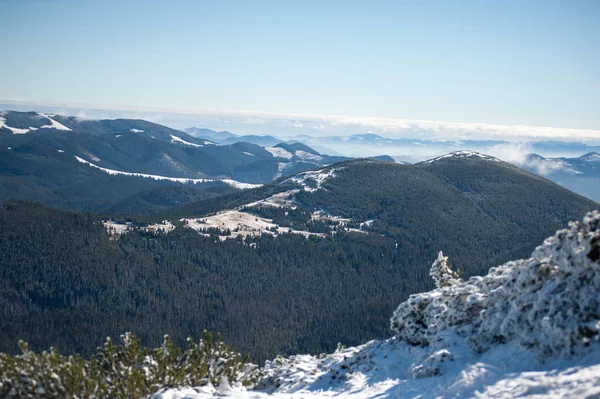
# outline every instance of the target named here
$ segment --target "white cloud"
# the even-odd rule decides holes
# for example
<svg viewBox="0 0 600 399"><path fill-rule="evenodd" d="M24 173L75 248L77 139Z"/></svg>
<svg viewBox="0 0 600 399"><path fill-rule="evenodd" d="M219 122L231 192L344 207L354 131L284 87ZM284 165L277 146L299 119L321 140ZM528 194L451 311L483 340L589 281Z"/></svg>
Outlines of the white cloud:
<svg viewBox="0 0 600 399"><path fill-rule="evenodd" d="M283 127L288 126L298 127L311 126L314 130L341 135L347 135L371 131L376 134L384 134L389 137L418 137L434 139L491 139L513 141L544 140L563 140L567 141L584 140L600 142L600 130L514 125L497 125L482 123L467 123L389 118L306 114L292 114L265 112L159 108L65 103L23 102L2 100L3 104L15 104L31 106L31 110L39 107L61 109L78 109L73 114L80 110L89 116L96 117L100 111L119 117L134 114L139 117L157 122L162 120L176 127L189 127L193 123L201 123L207 128L227 128L230 124L232 129L244 130L244 126L255 133L262 134L272 133L271 128L275 126Z"/></svg>

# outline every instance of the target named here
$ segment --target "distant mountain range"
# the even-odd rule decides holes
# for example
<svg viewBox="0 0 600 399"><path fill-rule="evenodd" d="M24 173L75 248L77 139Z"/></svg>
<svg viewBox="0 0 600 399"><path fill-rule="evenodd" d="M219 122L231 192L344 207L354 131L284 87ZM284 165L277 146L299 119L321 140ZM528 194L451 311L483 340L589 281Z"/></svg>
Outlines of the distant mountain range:
<svg viewBox="0 0 600 399"><path fill-rule="evenodd" d="M27 199L66 209L100 212L108 209L127 199L144 191L186 183L193 185L192 191L227 185L236 188L247 188L272 181L277 178L307 170L312 170L349 158L328 156L300 143L279 143L266 147L243 141L221 144L208 139L200 139L181 131L147 121L134 119L92 120L33 112L2 111L0 115L0 202L9 199ZM181 200L197 198L196 194L177 197ZM378 157L391 161L391 157ZM149 195L154 199L162 196Z"/></svg>
<svg viewBox="0 0 600 399"><path fill-rule="evenodd" d="M515 161L514 163L526 169L545 177L557 183L570 190L585 196L594 200L600 203L600 153L596 152L590 152L579 157L573 158L546 158L536 154L529 154L523 158Z"/></svg>
<svg viewBox="0 0 600 399"><path fill-rule="evenodd" d="M325 153L355 157L361 157L383 155L392 155L396 160L415 163L450 152L464 150L471 150L494 155L502 158L506 151L513 151L518 150L522 152L537 153L549 157L567 156L574 157L590 152L600 152L600 147L577 142L553 141L543 141L520 143L498 140L439 140L412 138L398 138L384 137L373 133L357 134L346 136L327 136L323 137L304 135L259 136L253 135L238 135L225 131L220 133L209 129L189 128L183 130L191 135L225 144L241 141L251 142L257 144L285 142L300 142Z"/></svg>

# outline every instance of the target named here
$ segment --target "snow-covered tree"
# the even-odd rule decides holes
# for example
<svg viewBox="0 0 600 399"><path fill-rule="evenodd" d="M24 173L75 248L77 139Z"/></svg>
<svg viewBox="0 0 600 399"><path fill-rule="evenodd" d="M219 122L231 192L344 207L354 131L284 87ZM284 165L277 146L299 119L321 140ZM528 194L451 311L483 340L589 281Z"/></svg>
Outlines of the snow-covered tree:
<svg viewBox="0 0 600 399"><path fill-rule="evenodd" d="M430 271L430 275L434 280L437 288L451 287L462 282L457 272L452 269L447 256L444 256L442 251L440 251L437 258L432 265Z"/></svg>
<svg viewBox="0 0 600 399"><path fill-rule="evenodd" d="M487 275L482 277L472 277L467 281L412 296L398 307L391 319L391 327L396 333L396 337L416 345L443 347L448 333L455 333L463 337L476 351L483 351L496 344L511 341L536 352L543 358L557 355L572 356L583 353L592 345L600 342L600 211L587 213L582 222L572 222L567 229L560 230L534 250L530 258L510 262L491 269ZM441 253L436 262L445 263L444 257Z"/></svg>

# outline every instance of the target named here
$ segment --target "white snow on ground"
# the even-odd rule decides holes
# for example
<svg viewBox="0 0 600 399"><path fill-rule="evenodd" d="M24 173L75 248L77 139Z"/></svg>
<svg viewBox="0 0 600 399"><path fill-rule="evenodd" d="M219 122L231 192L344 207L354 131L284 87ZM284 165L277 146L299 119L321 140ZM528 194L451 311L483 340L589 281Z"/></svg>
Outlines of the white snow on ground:
<svg viewBox="0 0 600 399"><path fill-rule="evenodd" d="M48 115L43 114L39 114L39 115L49 119L52 125L47 125L39 127L41 128L53 128L59 130L67 131L71 131L71 129L54 120Z"/></svg>
<svg viewBox="0 0 600 399"><path fill-rule="evenodd" d="M106 221L103 221L103 225L111 237L112 236L117 235L115 234L121 235L128 232L133 230L134 228L133 224L128 224L118 223L114 221L110 220Z"/></svg>
<svg viewBox="0 0 600 399"><path fill-rule="evenodd" d="M161 231L166 233L170 232L175 229L175 227L172 222L168 221L169 220L165 220L160 223L149 225L145 227L145 231L150 232L161 232Z"/></svg>
<svg viewBox="0 0 600 399"><path fill-rule="evenodd" d="M600 154L596 153L591 153L582 158L583 160L587 162L600 162Z"/></svg>
<svg viewBox="0 0 600 399"><path fill-rule="evenodd" d="M297 174L286 180L287 181L292 181L301 185L304 191L312 192L320 189L323 182L332 177L335 177L335 172L343 168L332 168L327 170L322 170L302 172Z"/></svg>
<svg viewBox="0 0 600 399"><path fill-rule="evenodd" d="M2 117L0 117L0 128L6 128L12 131L14 135L15 134L25 134L29 132L31 130L27 129L24 129L14 128L7 125L6 124L6 119Z"/></svg>
<svg viewBox="0 0 600 399"><path fill-rule="evenodd" d="M251 399L350 398L360 399L367 398L418 398L422 399L445 398L482 398L497 399L520 398L542 399L569 398L597 398L600 393L600 348L582 359L554 361L543 363L537 360L534 355L510 344L501 345L483 354L475 354L465 347L453 349L453 359L439 362L440 375L414 378L414 367L430 355L426 348L414 347L393 338L385 341L372 341L360 346L339 350L327 356L296 355L286 359L280 358L268 363L264 369L266 376L255 390L226 387L215 388L211 386L194 389L169 389L153 396L154 399L201 399L217 397L226 397Z"/></svg>
<svg viewBox="0 0 600 399"><path fill-rule="evenodd" d="M64 150L58 149L60 150L56 150L60 153L64 153Z"/></svg>
<svg viewBox="0 0 600 399"><path fill-rule="evenodd" d="M147 232L155 233L160 232L168 233L175 229L175 227L170 221L166 220L162 221L162 223L158 223L146 226L147 227L138 227L131 223L119 223L112 220L106 220L108 221L103 221L103 225L109 234L109 236L113 237L116 235L121 235L132 231L141 229Z"/></svg>
<svg viewBox="0 0 600 399"><path fill-rule="evenodd" d="M220 181L238 189L251 189L255 188L260 187L263 185L261 184L255 184L239 182L231 179L221 179Z"/></svg>
<svg viewBox="0 0 600 399"><path fill-rule="evenodd" d="M278 162L278 170L275 176L274 175L274 180L277 179L283 175L283 173L291 164L283 162Z"/></svg>
<svg viewBox="0 0 600 399"><path fill-rule="evenodd" d="M249 152L242 152L245 154L250 156L254 156L256 155Z"/></svg>
<svg viewBox="0 0 600 399"><path fill-rule="evenodd" d="M292 159L294 155L282 148L276 147L272 147L270 148L264 148L268 151L275 157L280 158L288 159Z"/></svg>
<svg viewBox="0 0 600 399"><path fill-rule="evenodd" d="M170 141L173 143L178 143L190 146L197 147L202 147L202 145L197 144L186 141L177 136L171 135L170 136L172 140Z"/></svg>
<svg viewBox="0 0 600 399"><path fill-rule="evenodd" d="M279 193L258 201L257 201L243 205L238 209L257 206L288 207L292 209L296 209L296 205L294 202L294 197L300 190L294 189L296 190L290 190Z"/></svg>
<svg viewBox="0 0 600 399"><path fill-rule="evenodd" d="M268 219L237 210L226 210L211 216L189 219L181 219L188 227L198 231L209 228L216 228L222 231L231 230L231 236L222 235L220 239L225 239L229 237L234 238L238 236L255 236L263 234L271 234L275 235L288 233L304 235L306 237L311 235L320 236L324 236L324 234L314 233L306 231L296 230L286 227L280 227L273 223L272 219ZM274 227L277 231L271 231Z"/></svg>
<svg viewBox="0 0 600 399"><path fill-rule="evenodd" d="M313 154L305 151L300 150L296 150L295 153L296 156L304 160L312 160L317 161L322 159L322 156Z"/></svg>
<svg viewBox="0 0 600 399"><path fill-rule="evenodd" d="M133 128L129 130L133 133L143 133L144 131L145 130L135 129Z"/></svg>
<svg viewBox="0 0 600 399"><path fill-rule="evenodd" d="M420 164L431 164L442 159L451 158L479 158L494 162L502 162L502 161L494 157L489 156L478 152L467 150L462 150L447 154L419 163Z"/></svg>
<svg viewBox="0 0 600 399"><path fill-rule="evenodd" d="M4 127L10 130L15 134L24 134L28 133L32 131L38 130L38 128L32 127L26 128L24 129L11 127L6 124L6 119L0 116L0 128ZM47 115L42 114L38 113L39 117L42 117L50 121L50 125L45 125L40 127L40 129L45 128L51 128L59 130L68 131L72 131L70 129L51 118Z"/></svg>
<svg viewBox="0 0 600 399"><path fill-rule="evenodd" d="M219 180L217 179L203 179L181 178L170 177L148 174L127 172L110 169L101 167L83 159L77 156L74 157L80 162L87 164L92 167L99 169L111 175L122 175L142 177L157 180L167 180L180 183L185 183L196 184L210 182L216 182L220 181L236 188L245 189L260 187L260 184L255 184L243 183L228 179Z"/></svg>

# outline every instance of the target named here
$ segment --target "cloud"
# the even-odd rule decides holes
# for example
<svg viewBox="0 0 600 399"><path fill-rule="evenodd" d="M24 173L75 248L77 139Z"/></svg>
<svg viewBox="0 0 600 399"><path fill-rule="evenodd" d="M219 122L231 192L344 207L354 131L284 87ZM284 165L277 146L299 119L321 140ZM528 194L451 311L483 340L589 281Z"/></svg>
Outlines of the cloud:
<svg viewBox="0 0 600 399"><path fill-rule="evenodd" d="M500 159L518 166L532 170L541 175L546 176L556 172L566 172L576 174L578 172L570 168L568 163L558 159L551 159L534 156L530 156L533 152L530 144L526 143L509 143L505 144L501 144L488 147L487 153Z"/></svg>
<svg viewBox="0 0 600 399"><path fill-rule="evenodd" d="M134 114L140 117L157 121L163 120L179 128L192 126L192 123L202 123L207 128L247 130L259 134L272 134L274 127L286 128L291 126L297 128L309 126L316 132L321 131L342 136L370 131L376 134L392 137L413 137L450 140L486 139L512 141L557 140L572 141L595 141L600 143L600 130L514 125L498 125L482 123L467 123L389 118L349 116L241 111L182 109L65 103L50 103L44 102L0 100L1 104L18 104L22 107L52 109L72 109L75 113L82 111L89 116L96 117L100 112L110 114L114 117L123 117L128 114Z"/></svg>

